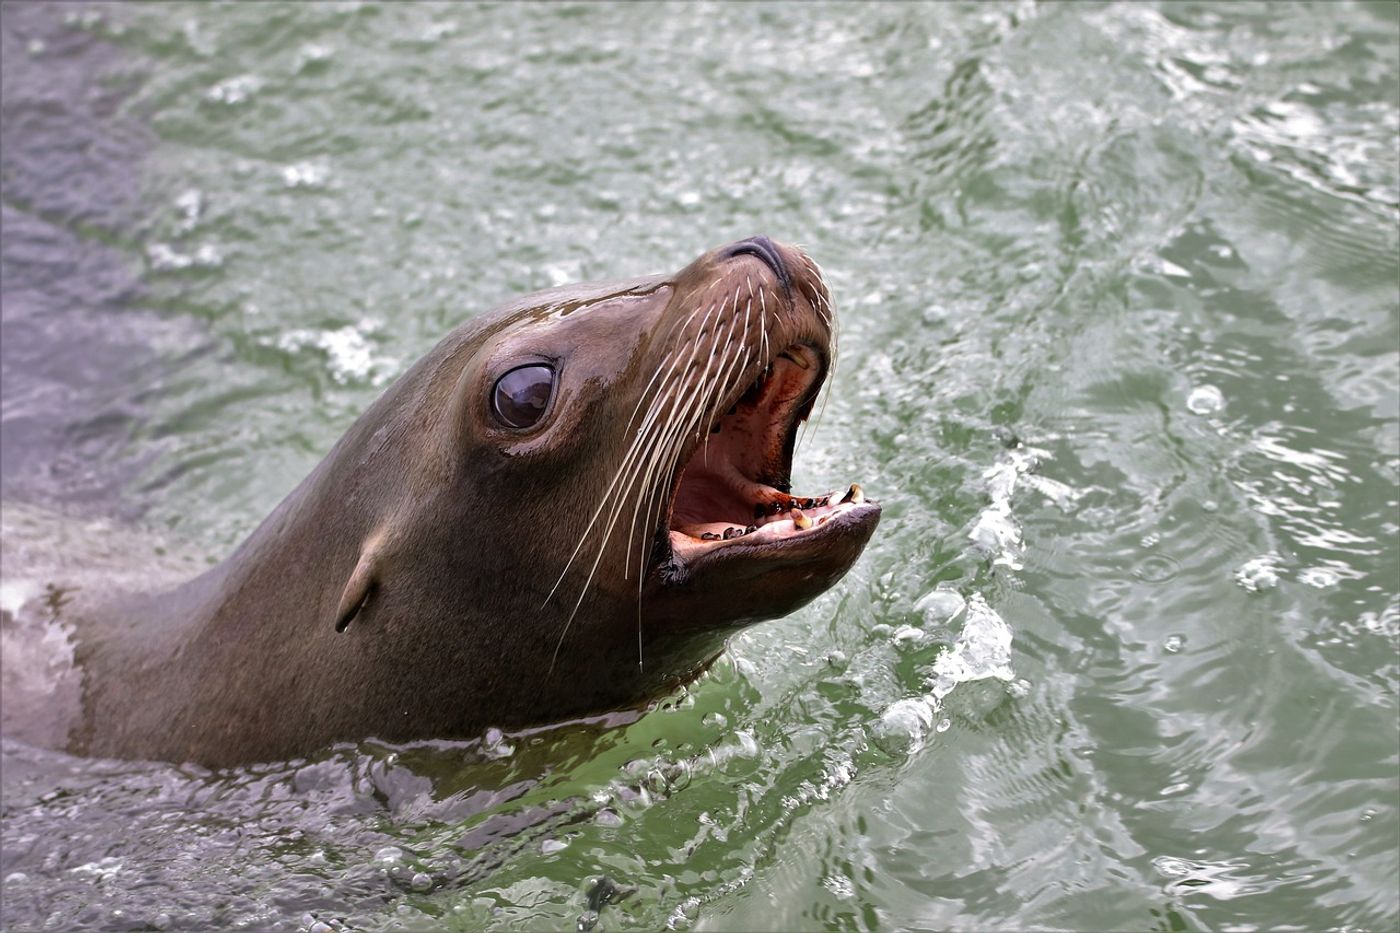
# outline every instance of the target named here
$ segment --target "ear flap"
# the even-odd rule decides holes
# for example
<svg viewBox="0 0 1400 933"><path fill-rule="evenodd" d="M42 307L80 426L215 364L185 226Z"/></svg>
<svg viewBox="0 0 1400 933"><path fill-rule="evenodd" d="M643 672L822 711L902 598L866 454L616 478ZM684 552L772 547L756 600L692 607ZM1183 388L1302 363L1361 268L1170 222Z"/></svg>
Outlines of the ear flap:
<svg viewBox="0 0 1400 933"><path fill-rule="evenodd" d="M378 562L376 553L368 548L362 554L343 591L336 613L335 628L337 632L343 632L368 600L377 583Z"/></svg>

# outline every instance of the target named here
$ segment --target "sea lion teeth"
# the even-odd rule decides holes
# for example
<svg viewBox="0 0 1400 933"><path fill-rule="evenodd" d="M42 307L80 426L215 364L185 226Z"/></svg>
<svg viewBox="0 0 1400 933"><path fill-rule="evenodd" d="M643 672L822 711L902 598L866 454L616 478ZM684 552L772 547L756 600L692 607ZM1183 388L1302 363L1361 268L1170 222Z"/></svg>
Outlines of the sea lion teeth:
<svg viewBox="0 0 1400 933"><path fill-rule="evenodd" d="M747 534L754 532L758 526L751 524L744 529L744 533Z"/></svg>
<svg viewBox="0 0 1400 933"><path fill-rule="evenodd" d="M814 526L812 521L800 508L795 508L790 511L790 516L795 526L800 530L806 530Z"/></svg>
<svg viewBox="0 0 1400 933"><path fill-rule="evenodd" d="M854 504L862 504L865 500L862 488L859 484L852 483L848 491L842 499L841 503L850 502Z"/></svg>

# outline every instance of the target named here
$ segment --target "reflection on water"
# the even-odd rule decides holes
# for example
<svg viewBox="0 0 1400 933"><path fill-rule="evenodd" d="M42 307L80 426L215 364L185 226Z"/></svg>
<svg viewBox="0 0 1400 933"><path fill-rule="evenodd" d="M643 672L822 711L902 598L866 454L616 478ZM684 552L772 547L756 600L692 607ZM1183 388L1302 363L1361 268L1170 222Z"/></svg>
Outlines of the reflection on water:
<svg viewBox="0 0 1400 933"><path fill-rule="evenodd" d="M194 561L230 548L299 480L384 385L456 323L516 293L568 281L670 269L714 244L760 232L802 244L825 268L842 315L842 362L821 423L802 443L796 484L811 489L856 475L887 507L879 535L844 584L792 618L744 632L706 679L635 722L420 748L362 746L236 772L82 760L4 744L3 919L6 926L321 929L407 926L660 928L1395 928L1400 918L1400 151L1400 15L1376 4L826 5L468 7L349 2L310 5L3 7L4 496L91 514L122 514L180 538ZM5 568L5 610L31 613L39 579Z"/></svg>

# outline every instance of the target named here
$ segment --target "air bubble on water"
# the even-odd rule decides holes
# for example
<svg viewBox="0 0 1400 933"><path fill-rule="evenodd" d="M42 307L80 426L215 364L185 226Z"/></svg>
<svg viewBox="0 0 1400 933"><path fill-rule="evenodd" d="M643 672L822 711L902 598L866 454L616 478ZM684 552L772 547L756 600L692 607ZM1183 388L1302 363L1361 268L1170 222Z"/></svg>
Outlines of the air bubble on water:
<svg viewBox="0 0 1400 933"><path fill-rule="evenodd" d="M1311 567L1301 571L1298 576L1301 581L1316 588L1323 589L1333 587L1340 581L1340 575L1334 570L1323 567Z"/></svg>
<svg viewBox="0 0 1400 933"><path fill-rule="evenodd" d="M891 635L891 640L894 644L902 646L907 645L917 645L927 640L928 636L923 630L909 625L901 625Z"/></svg>
<svg viewBox="0 0 1400 933"><path fill-rule="evenodd" d="M1199 415L1206 415L1216 413L1222 410L1225 405L1225 399L1222 392L1217 388L1211 385L1203 385L1193 388L1188 397L1186 403L1188 409L1192 412Z"/></svg>
<svg viewBox="0 0 1400 933"><path fill-rule="evenodd" d="M315 190L324 188L329 178L329 168L325 163L319 162L304 161L283 166L281 174L284 185L290 189L298 189Z"/></svg>
<svg viewBox="0 0 1400 933"><path fill-rule="evenodd" d="M938 733L946 732L951 726L951 720L947 718L944 718L939 720L935 728Z"/></svg>
<svg viewBox="0 0 1400 933"><path fill-rule="evenodd" d="M181 233L187 233L194 229L200 219L203 209L203 195L198 189L188 189L175 198L174 205L181 215L176 229Z"/></svg>
<svg viewBox="0 0 1400 933"><path fill-rule="evenodd" d="M514 753L515 749L507 740L503 732L498 727L489 727L483 735L481 750L489 759L501 759L509 757Z"/></svg>
<svg viewBox="0 0 1400 933"><path fill-rule="evenodd" d="M410 881L410 886L412 890L419 893L423 893L429 891L433 886L433 881L430 875L424 872L417 872L412 877Z"/></svg>
<svg viewBox="0 0 1400 933"><path fill-rule="evenodd" d="M327 63L334 54L333 49L327 46L311 43L302 46L298 53L296 69L299 73L314 69Z"/></svg>
<svg viewBox="0 0 1400 933"><path fill-rule="evenodd" d="M162 272L179 271L196 268L201 269L216 268L222 265L223 258L219 251L211 245L206 244L199 247L192 253L182 253L167 244L157 242L149 244L146 249L147 259L153 270Z"/></svg>
<svg viewBox="0 0 1400 933"><path fill-rule="evenodd" d="M1171 653L1178 653L1184 645L1186 640L1184 636L1178 634L1174 634L1166 637L1163 642L1163 647L1166 652Z"/></svg>
<svg viewBox="0 0 1400 933"><path fill-rule="evenodd" d="M13 872L3 878L3 884L7 886L13 884L19 884L28 880L28 876L22 872Z"/></svg>
<svg viewBox="0 0 1400 933"><path fill-rule="evenodd" d="M959 616L966 608L966 601L961 594L953 590L940 588L930 591L916 601L913 608L923 614L925 624L931 626L945 625Z"/></svg>
<svg viewBox="0 0 1400 933"><path fill-rule="evenodd" d="M872 740L876 746L890 754L896 756L916 751L922 745L934 724L933 699L929 697L915 697L898 700L886 707L872 728Z"/></svg>
<svg viewBox="0 0 1400 933"><path fill-rule="evenodd" d="M716 712L706 713L702 718L702 725L706 727L720 729L725 728L728 724L727 718L722 713Z"/></svg>
<svg viewBox="0 0 1400 933"><path fill-rule="evenodd" d="M260 90L264 83L262 79L254 75L240 75L217 83L206 92L205 97L208 101L234 107L243 103Z"/></svg>
<svg viewBox="0 0 1400 933"><path fill-rule="evenodd" d="M1259 592L1271 589L1277 586L1279 582L1278 569L1276 565L1276 558L1272 555L1264 555L1247 562L1235 571L1234 580L1249 592Z"/></svg>
<svg viewBox="0 0 1400 933"><path fill-rule="evenodd" d="M394 846L385 846L376 851L374 858L374 862L385 865L394 865L402 862L405 854L401 848Z"/></svg>
<svg viewBox="0 0 1400 933"><path fill-rule="evenodd" d="M27 48L28 53L32 56L37 57L43 54L47 47L45 42L41 39L36 38L29 41Z"/></svg>

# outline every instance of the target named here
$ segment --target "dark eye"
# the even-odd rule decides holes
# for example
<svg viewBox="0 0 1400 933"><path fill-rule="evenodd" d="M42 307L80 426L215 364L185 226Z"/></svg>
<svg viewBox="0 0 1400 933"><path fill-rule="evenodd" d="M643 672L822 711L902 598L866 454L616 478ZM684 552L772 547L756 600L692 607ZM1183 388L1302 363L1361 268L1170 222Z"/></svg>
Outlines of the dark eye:
<svg viewBox="0 0 1400 933"><path fill-rule="evenodd" d="M540 364L517 367L499 378L493 390L492 404L495 415L506 426L518 429L528 428L538 422L547 408L554 388L555 374L552 367Z"/></svg>

